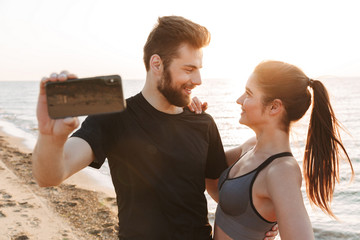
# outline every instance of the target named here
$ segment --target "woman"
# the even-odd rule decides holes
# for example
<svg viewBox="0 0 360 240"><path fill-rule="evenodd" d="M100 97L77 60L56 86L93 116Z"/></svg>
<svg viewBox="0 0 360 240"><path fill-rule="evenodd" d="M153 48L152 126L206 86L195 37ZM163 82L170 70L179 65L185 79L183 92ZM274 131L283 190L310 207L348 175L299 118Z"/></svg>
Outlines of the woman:
<svg viewBox="0 0 360 240"><path fill-rule="evenodd" d="M307 195L311 203L319 207L330 216L335 217L330 208L335 182L339 180L339 161L341 152L349 162L354 176L352 165L348 155L342 143L338 130L338 124L331 106L326 88L320 81L310 79L297 67L283 62L273 61L267 61L259 64L247 81L245 93L236 101L242 108L240 123L249 127L256 133L256 139L250 139L242 145L226 153L228 162L233 163L222 175L219 180L219 202L216 213L214 235L214 240L237 239L262 239L264 235L274 224L278 222L280 235L282 240L307 239L314 239L312 228L303 200L301 190L302 176L297 161L291 153L289 138L290 127L292 123L302 118L311 104L313 103L303 162L303 170L306 186ZM313 98L310 92L311 88L313 93Z"/></svg>

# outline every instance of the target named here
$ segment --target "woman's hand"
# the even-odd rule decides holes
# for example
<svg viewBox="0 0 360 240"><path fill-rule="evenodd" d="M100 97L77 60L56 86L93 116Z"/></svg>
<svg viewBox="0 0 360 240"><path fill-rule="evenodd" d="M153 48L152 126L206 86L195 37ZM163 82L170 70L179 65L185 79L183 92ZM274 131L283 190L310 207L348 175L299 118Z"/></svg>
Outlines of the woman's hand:
<svg viewBox="0 0 360 240"><path fill-rule="evenodd" d="M190 110L191 111L197 113L195 114L200 114L204 111L207 110L208 106L207 102L202 103L197 97L193 97L191 102L188 106L188 107Z"/></svg>

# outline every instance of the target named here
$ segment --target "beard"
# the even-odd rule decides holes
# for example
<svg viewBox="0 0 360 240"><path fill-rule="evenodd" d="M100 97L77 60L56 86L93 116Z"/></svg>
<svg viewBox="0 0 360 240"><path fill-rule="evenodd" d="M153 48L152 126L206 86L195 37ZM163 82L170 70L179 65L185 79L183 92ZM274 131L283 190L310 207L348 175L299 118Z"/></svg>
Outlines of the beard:
<svg viewBox="0 0 360 240"><path fill-rule="evenodd" d="M162 76L159 82L157 87L159 91L160 91L170 104L180 107L184 107L188 105L190 102L190 97L189 95L185 95L182 91L187 85L188 84L184 84L177 88L173 87L172 84L172 77L170 72L168 69L164 69L163 75Z"/></svg>

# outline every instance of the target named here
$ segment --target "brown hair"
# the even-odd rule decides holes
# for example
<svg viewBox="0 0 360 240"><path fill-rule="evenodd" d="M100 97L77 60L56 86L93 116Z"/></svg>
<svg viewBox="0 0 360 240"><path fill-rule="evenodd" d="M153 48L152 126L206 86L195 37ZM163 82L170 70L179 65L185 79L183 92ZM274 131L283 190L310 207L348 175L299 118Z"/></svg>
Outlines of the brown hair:
<svg viewBox="0 0 360 240"><path fill-rule="evenodd" d="M354 176L354 171L349 157L342 143L339 131L339 123L331 106L328 94L326 88L320 81L310 79L297 67L287 63L276 61L266 61L261 63L255 68L254 73L260 88L264 94L263 101L264 105L271 103L274 99L280 99L284 105L286 112L283 120L284 130L288 133L291 123L297 121L305 114L311 103L311 95L309 87L313 90L313 103L304 156L303 167L307 194L311 202L320 208L330 216L335 217L329 206L332 199L335 186L335 181L339 182L339 160L342 156L341 153L344 153L345 159L349 162L352 172L352 176Z"/></svg>
<svg viewBox="0 0 360 240"><path fill-rule="evenodd" d="M189 20L179 16L166 16L164 17L158 18L158 22L149 35L146 43L144 47L144 54L143 58L147 72L149 69L149 63L150 59L153 54L158 54L161 58L163 62L165 70L173 58L177 57L178 52L177 51L181 44L188 44L196 49L199 49L206 46L210 43L210 34L208 30L204 27Z"/></svg>

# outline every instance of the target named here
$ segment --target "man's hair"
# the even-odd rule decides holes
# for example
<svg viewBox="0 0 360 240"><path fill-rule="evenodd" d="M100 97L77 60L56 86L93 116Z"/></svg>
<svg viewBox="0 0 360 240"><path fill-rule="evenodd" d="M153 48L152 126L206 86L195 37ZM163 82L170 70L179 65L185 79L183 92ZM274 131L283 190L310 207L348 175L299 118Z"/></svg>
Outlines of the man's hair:
<svg viewBox="0 0 360 240"><path fill-rule="evenodd" d="M199 49L206 46L210 43L210 33L205 27L195 23L189 20L179 16L166 16L158 18L158 22L153 29L149 35L146 43L144 47L144 56L143 58L147 72L150 68L150 59L152 55L157 54L162 58L165 70L174 58L178 57L178 51L179 47L183 44L188 44L194 48Z"/></svg>

